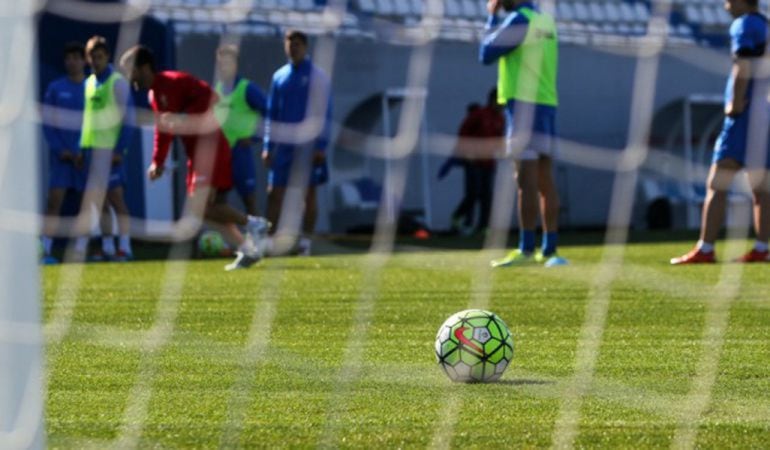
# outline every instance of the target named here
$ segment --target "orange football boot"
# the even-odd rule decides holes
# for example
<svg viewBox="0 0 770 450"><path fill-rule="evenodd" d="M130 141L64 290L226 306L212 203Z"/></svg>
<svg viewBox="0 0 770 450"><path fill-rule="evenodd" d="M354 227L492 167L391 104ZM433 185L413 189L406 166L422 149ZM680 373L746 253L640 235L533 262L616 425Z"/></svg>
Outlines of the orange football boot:
<svg viewBox="0 0 770 450"><path fill-rule="evenodd" d="M686 254L680 257L671 259L670 262L672 265L691 264L712 264L716 262L714 252L705 253L701 251L697 247Z"/></svg>

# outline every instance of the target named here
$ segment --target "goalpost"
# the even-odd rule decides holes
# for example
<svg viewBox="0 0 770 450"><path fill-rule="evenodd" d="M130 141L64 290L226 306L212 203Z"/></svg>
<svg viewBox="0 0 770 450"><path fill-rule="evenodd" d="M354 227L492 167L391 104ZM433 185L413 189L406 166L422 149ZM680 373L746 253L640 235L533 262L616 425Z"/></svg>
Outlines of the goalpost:
<svg viewBox="0 0 770 450"><path fill-rule="evenodd" d="M0 449L36 449L44 447L43 407L44 396L42 354L43 335L41 326L38 257L36 238L39 227L37 212L38 192L38 150L34 120L37 113L34 109L36 69L36 54L33 23L36 2L17 2L0 7L0 56L5 63L0 70L0 182Z"/></svg>

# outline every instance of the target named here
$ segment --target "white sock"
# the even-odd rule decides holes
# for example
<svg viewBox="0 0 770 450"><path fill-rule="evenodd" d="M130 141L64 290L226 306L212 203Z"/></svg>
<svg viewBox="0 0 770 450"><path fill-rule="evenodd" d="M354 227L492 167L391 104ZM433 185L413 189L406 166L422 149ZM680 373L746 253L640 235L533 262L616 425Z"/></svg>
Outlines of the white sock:
<svg viewBox="0 0 770 450"><path fill-rule="evenodd" d="M78 237L75 244L75 251L78 253L85 253L87 249L89 241L89 237Z"/></svg>
<svg viewBox="0 0 770 450"><path fill-rule="evenodd" d="M250 237L246 237L243 242L239 245L237 250L245 255L252 256L256 254L257 250L255 246Z"/></svg>
<svg viewBox="0 0 770 450"><path fill-rule="evenodd" d="M758 251L759 252L767 252L769 247L767 242L763 242L758 240L754 242L754 250Z"/></svg>
<svg viewBox="0 0 770 450"><path fill-rule="evenodd" d="M714 244L705 242L706 241L700 240L699 240L696 247L702 252L705 253L712 253L714 250Z"/></svg>
<svg viewBox="0 0 770 450"><path fill-rule="evenodd" d="M42 237L41 238L41 242L43 246L44 254L46 255L50 255L53 241L53 239L49 237L45 236L44 236Z"/></svg>
<svg viewBox="0 0 770 450"><path fill-rule="evenodd" d="M119 247L120 251L121 251L128 254L132 254L131 240L130 236L126 235L121 235L119 238Z"/></svg>
<svg viewBox="0 0 770 450"><path fill-rule="evenodd" d="M102 249L105 255L113 255L116 253L115 244L113 236L102 236Z"/></svg>

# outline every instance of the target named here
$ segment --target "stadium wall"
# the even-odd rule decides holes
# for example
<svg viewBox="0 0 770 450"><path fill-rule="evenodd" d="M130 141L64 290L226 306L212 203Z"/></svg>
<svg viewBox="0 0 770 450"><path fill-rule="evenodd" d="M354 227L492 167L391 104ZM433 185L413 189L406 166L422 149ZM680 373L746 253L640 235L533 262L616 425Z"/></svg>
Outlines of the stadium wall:
<svg viewBox="0 0 770 450"><path fill-rule="evenodd" d="M569 44L561 46L559 81L561 101L558 120L559 131L562 139L604 148L621 149L625 144L630 124L630 105L634 88L636 56L619 52L620 47L604 49ZM481 66L477 61L477 46L465 43L439 42L434 46L426 119L430 134L455 135L469 102L482 102L496 79L496 68ZM338 125L362 102L390 88L404 86L411 47L349 39L338 41L334 72L334 118ZM669 102L693 93L720 93L730 63L727 54L722 58L713 50L697 47L667 49L662 55L657 85L654 93L656 110ZM589 160L585 165L560 163L557 168L558 185L564 200L563 223L565 227L602 227L606 220L614 175L610 172L593 169ZM273 71L285 62L281 39L248 37L242 40L241 71L267 90ZM462 174L456 170L440 183L435 175L445 156L431 155L429 175L435 228L448 228L451 213L462 195ZM218 36L188 35L177 39L177 67L210 80L213 75L213 54L220 40ZM414 163L410 182L416 189L408 189L404 207L421 206L421 195L418 165ZM321 228L328 228L327 214L334 208L331 186L322 196ZM351 152L339 149L334 156L331 185L335 184L335 167L351 167L344 160ZM561 152L572 151L564 145Z"/></svg>

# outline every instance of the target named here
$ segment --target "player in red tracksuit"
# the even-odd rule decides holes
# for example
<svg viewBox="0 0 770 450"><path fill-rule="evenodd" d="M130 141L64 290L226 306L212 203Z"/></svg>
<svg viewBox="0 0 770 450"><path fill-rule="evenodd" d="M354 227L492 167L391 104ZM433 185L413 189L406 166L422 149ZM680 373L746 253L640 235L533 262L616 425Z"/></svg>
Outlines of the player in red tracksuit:
<svg viewBox="0 0 770 450"><path fill-rule="evenodd" d="M238 247L236 261L226 266L226 271L249 267L261 258L261 250L269 225L265 219L246 215L230 206L226 201L227 193L232 187L231 150L213 113L213 106L217 101L217 95L208 84L184 72L174 71L156 71L153 54L144 46L135 46L124 53L120 61L121 67L136 88L149 90L150 103L155 115L155 138L152 162L148 170L149 179L154 180L163 175L165 161L174 135L181 137L188 158L187 167L188 215L204 218L217 228L228 242ZM246 227L250 236L244 237L237 225Z"/></svg>

